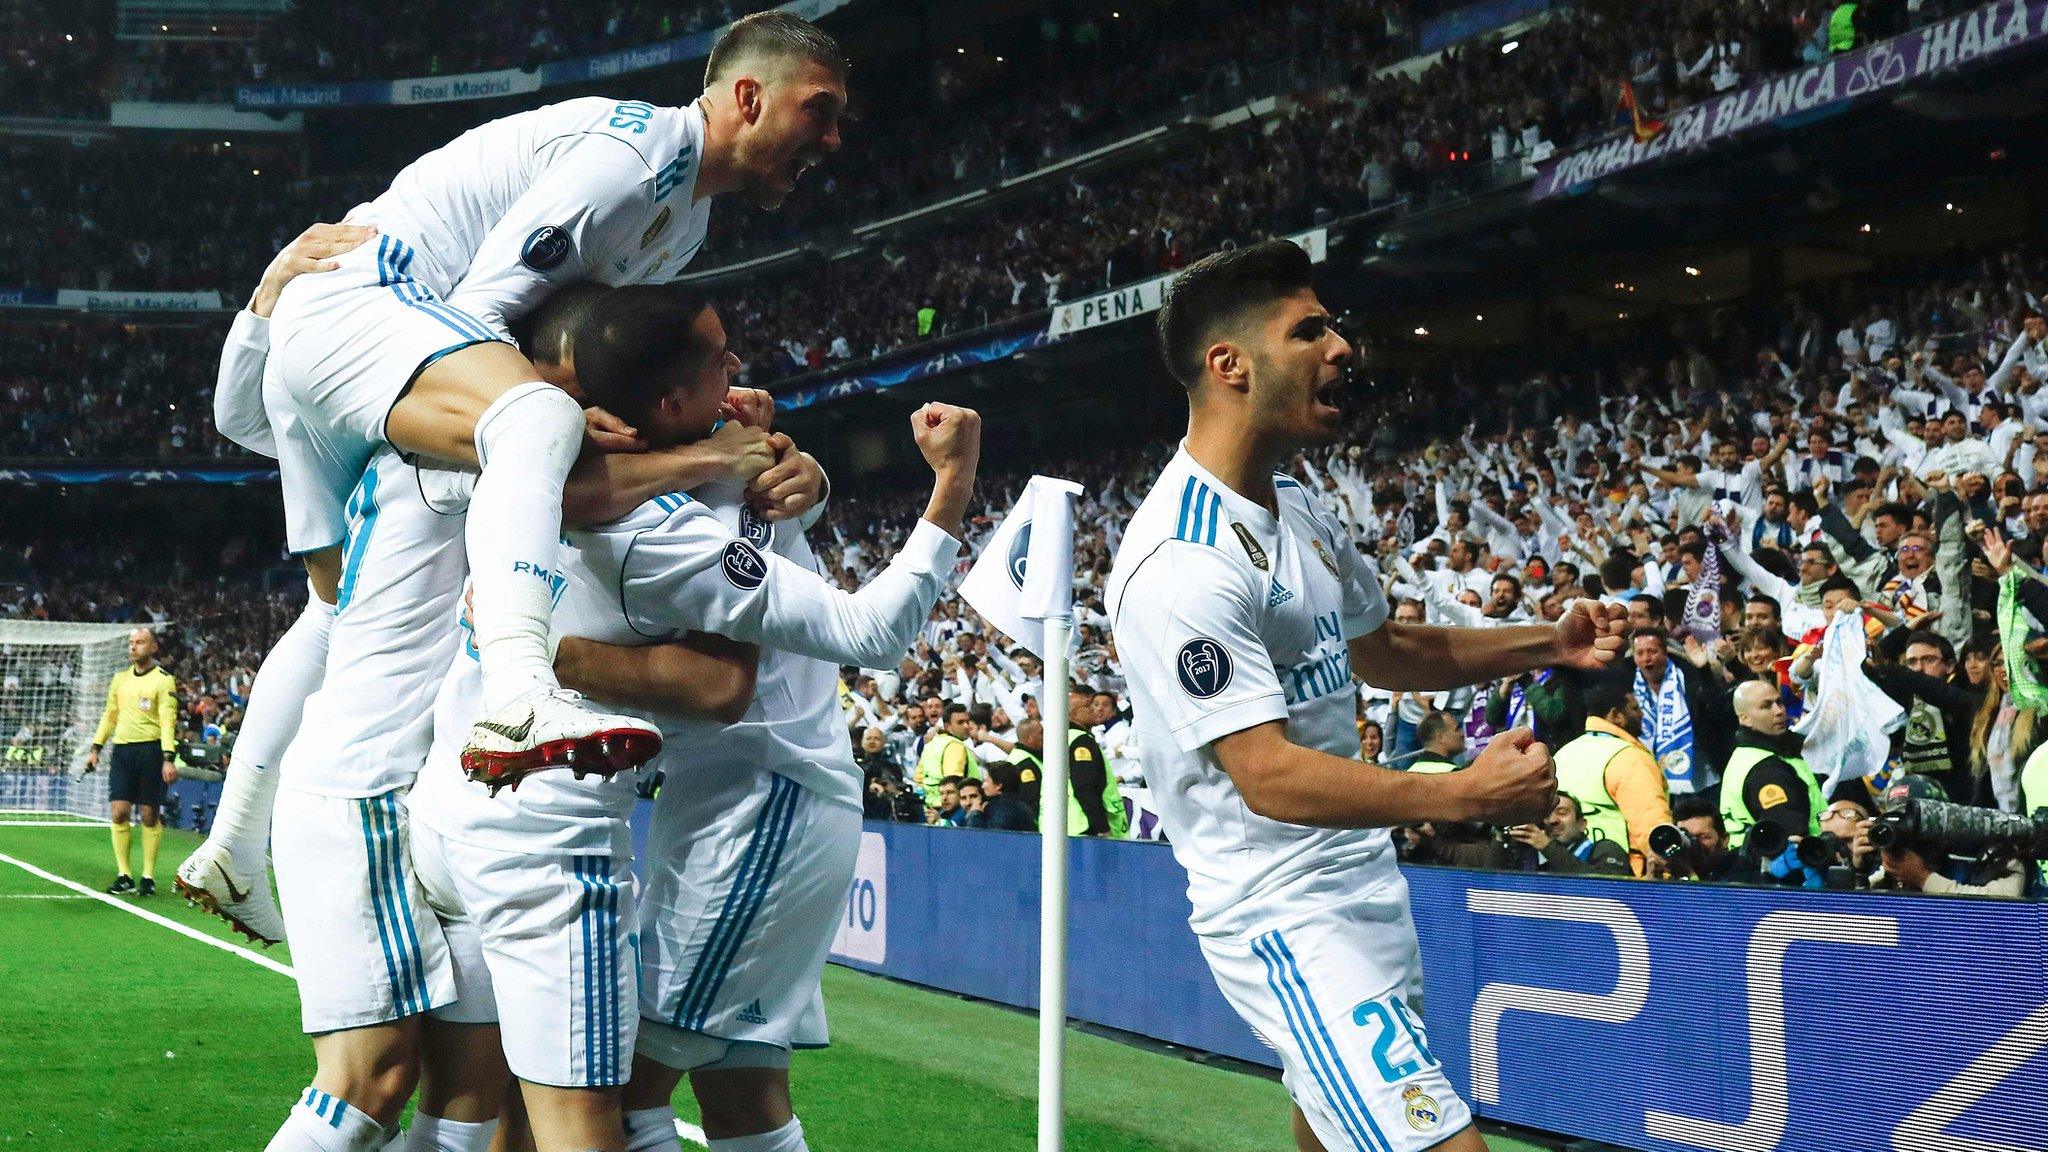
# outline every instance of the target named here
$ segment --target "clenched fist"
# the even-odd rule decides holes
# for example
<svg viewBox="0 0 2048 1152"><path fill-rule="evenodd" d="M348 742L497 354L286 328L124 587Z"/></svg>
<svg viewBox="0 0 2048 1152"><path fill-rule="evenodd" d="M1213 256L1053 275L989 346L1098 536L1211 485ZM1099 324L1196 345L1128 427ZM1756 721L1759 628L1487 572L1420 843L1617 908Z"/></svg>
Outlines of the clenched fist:
<svg viewBox="0 0 2048 1152"><path fill-rule="evenodd" d="M982 418L972 409L934 402L925 405L912 414L911 420L914 439L929 466L944 478L949 472L965 471L970 474L977 468Z"/></svg>
<svg viewBox="0 0 2048 1152"><path fill-rule="evenodd" d="M1464 789L1469 806L1468 820L1505 825L1532 824L1545 818L1555 806L1558 781L1554 762L1546 745L1536 739L1531 729L1518 728L1497 735L1471 764L1453 777Z"/></svg>

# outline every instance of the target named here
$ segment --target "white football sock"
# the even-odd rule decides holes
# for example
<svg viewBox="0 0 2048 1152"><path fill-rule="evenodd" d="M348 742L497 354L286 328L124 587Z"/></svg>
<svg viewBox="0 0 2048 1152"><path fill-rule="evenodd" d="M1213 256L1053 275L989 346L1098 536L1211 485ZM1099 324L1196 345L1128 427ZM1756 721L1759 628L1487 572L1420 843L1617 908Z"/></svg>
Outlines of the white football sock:
<svg viewBox="0 0 2048 1152"><path fill-rule="evenodd" d="M250 692L208 840L225 846L239 870L261 874L266 859L279 762L299 727L305 700L322 684L334 609L309 591L307 607L262 662Z"/></svg>
<svg viewBox="0 0 2048 1152"><path fill-rule="evenodd" d="M488 1152L499 1120L470 1123L455 1121L416 1111L405 1148L406 1152Z"/></svg>
<svg viewBox="0 0 2048 1152"><path fill-rule="evenodd" d="M682 1144L675 1125L676 1115L671 1107L659 1107L623 1112L622 1119L626 1140L626 1152L681 1152Z"/></svg>
<svg viewBox="0 0 2048 1152"><path fill-rule="evenodd" d="M488 715L537 688L557 687L548 646L554 596L563 579L559 574L562 492L581 447L585 422L579 405L559 388L537 381L517 386L499 397L478 420L475 438L481 468L467 513L466 540L474 592L473 624L483 672L483 713Z"/></svg>
<svg viewBox="0 0 2048 1152"><path fill-rule="evenodd" d="M793 1117L785 1126L768 1133L725 1139L710 1139L707 1144L711 1152L808 1152L800 1119Z"/></svg>
<svg viewBox="0 0 2048 1152"><path fill-rule="evenodd" d="M336 1097L309 1086L302 1095L284 1124L266 1147L265 1152L378 1152L389 1137L386 1130L364 1113Z"/></svg>

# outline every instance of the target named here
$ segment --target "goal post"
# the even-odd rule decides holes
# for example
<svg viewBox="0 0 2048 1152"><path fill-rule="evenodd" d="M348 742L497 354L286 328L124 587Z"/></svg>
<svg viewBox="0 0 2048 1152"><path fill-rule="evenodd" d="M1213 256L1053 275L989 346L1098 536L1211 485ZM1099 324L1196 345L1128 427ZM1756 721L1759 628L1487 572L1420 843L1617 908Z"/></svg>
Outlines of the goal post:
<svg viewBox="0 0 2048 1152"><path fill-rule="evenodd" d="M107 687L113 675L127 663L127 637L136 625L0 620L0 822L107 821L108 813L106 771L84 774L84 758L104 709Z"/></svg>

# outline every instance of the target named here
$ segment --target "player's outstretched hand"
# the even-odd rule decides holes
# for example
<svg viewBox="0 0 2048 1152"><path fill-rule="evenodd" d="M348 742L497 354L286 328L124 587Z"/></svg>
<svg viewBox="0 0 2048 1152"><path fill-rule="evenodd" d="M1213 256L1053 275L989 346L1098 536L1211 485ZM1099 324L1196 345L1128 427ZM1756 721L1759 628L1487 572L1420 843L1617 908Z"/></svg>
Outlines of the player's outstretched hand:
<svg viewBox="0 0 2048 1152"><path fill-rule="evenodd" d="M1465 787L1471 808L1471 820L1509 826L1542 821L1556 805L1557 774L1549 749L1528 728L1517 728L1497 735L1471 764L1451 778Z"/></svg>
<svg viewBox="0 0 2048 1152"><path fill-rule="evenodd" d="M911 420L914 439L928 464L942 476L964 470L971 475L978 464L982 418L972 409L934 402L926 404L912 414Z"/></svg>
<svg viewBox="0 0 2048 1152"><path fill-rule="evenodd" d="M775 463L758 475L748 487L747 502L765 521L776 522L797 518L810 511L824 498L825 478L822 468L813 458L797 449L790 437L782 433L770 433L767 440L776 457Z"/></svg>
<svg viewBox="0 0 2048 1152"><path fill-rule="evenodd" d="M1618 606L1607 605L1589 598L1575 599L1555 626L1557 634L1557 655L1554 665L1588 671L1599 671L1615 660L1622 651L1627 618Z"/></svg>
<svg viewBox="0 0 2048 1152"><path fill-rule="evenodd" d="M250 304L250 312L268 318L285 284L302 274L331 271L339 266L337 258L367 242L378 234L375 226L315 223L280 251L265 270Z"/></svg>
<svg viewBox="0 0 2048 1152"><path fill-rule="evenodd" d="M748 485L775 462L776 454L768 433L735 420L729 420L701 443L714 452L726 478Z"/></svg>

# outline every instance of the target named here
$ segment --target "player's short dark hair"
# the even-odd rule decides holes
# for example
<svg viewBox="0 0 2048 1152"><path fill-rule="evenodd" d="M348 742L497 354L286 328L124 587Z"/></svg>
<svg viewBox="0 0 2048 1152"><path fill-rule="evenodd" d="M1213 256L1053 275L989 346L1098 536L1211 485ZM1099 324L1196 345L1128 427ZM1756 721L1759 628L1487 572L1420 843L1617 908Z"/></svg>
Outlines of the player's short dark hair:
<svg viewBox="0 0 2048 1152"><path fill-rule="evenodd" d="M561 364L566 353L573 359L577 334L587 322L598 301L612 289L593 281L580 281L560 288L543 301L540 306L512 326L512 332L520 347L535 364Z"/></svg>
<svg viewBox="0 0 2048 1152"><path fill-rule="evenodd" d="M803 60L819 64L843 81L850 71L850 63L836 39L812 22L786 12L769 10L746 16L732 23L714 46L707 60L704 82L706 91L744 63L771 58Z"/></svg>
<svg viewBox="0 0 2048 1152"><path fill-rule="evenodd" d="M1169 374L1191 391L1204 374L1204 354L1218 328L1241 319L1247 312L1313 286L1313 265L1301 246L1286 240L1272 240L1206 256L1180 272L1166 288L1155 326L1160 350Z"/></svg>
<svg viewBox="0 0 2048 1152"><path fill-rule="evenodd" d="M575 357L578 381L589 403L603 408L631 424L639 424L673 388L678 367L691 366L716 349L700 346L693 333L694 324L709 305L705 295L682 285L629 285L610 290L596 300L575 338Z"/></svg>

